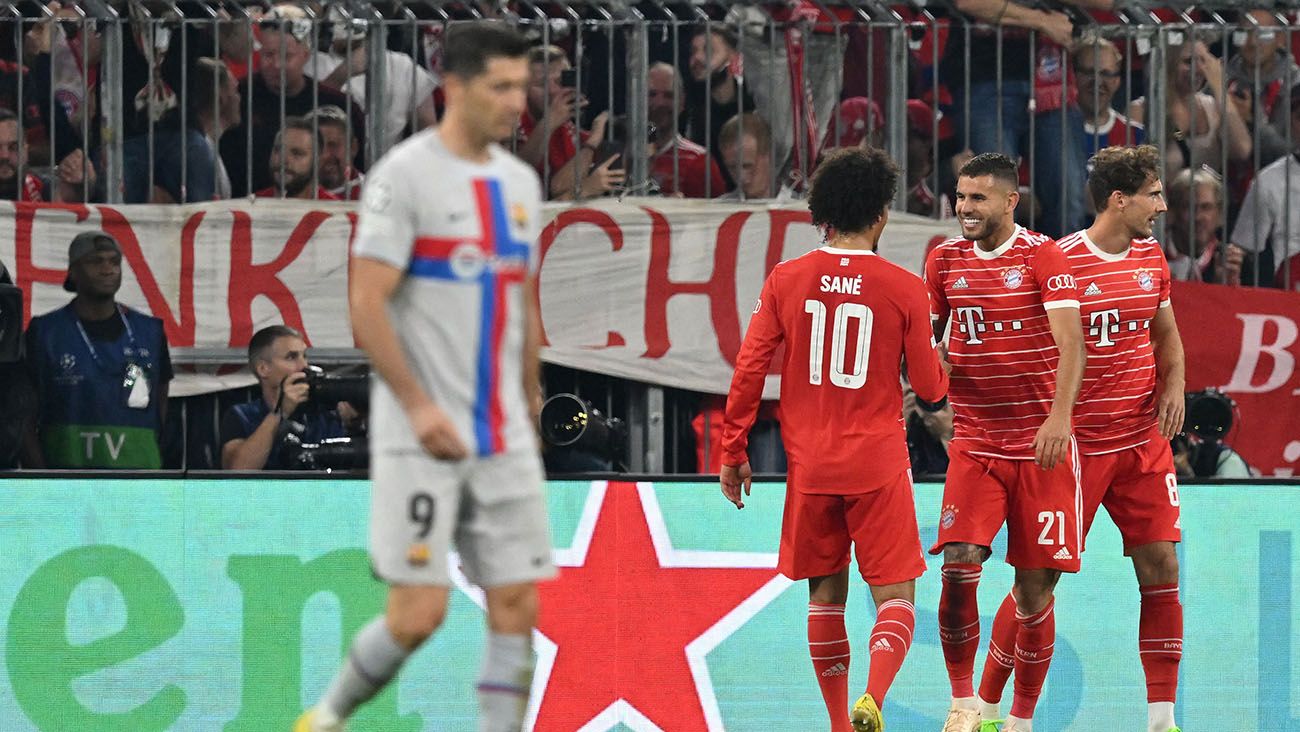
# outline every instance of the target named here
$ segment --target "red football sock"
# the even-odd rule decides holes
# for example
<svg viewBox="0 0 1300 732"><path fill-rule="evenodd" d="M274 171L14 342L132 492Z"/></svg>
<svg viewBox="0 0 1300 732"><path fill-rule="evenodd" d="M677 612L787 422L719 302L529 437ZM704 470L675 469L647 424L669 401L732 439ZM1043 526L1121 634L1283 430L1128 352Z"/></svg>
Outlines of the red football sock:
<svg viewBox="0 0 1300 732"><path fill-rule="evenodd" d="M1054 599L1042 610L1027 616L1017 611L1016 618L1019 625L1016 640L1014 671L1015 675L1013 703L1010 714L1020 719L1031 720L1045 680L1053 653L1055 636Z"/></svg>
<svg viewBox="0 0 1300 732"><path fill-rule="evenodd" d="M915 611L912 602L896 598L881 604L878 609L876 622L870 639L869 672L867 691L879 706L883 707L884 699L910 648L915 624Z"/></svg>
<svg viewBox="0 0 1300 732"><path fill-rule="evenodd" d="M954 698L974 697L973 679L974 661L978 648L980 631L977 598L977 589L981 574L981 566L977 564L953 564L942 565L942 591L939 606L939 626L941 642Z"/></svg>
<svg viewBox="0 0 1300 732"><path fill-rule="evenodd" d="M831 721L831 732L851 732L848 711L848 672L850 661L850 648L844 621L845 606L810 603L808 611L808 637L810 657Z"/></svg>
<svg viewBox="0 0 1300 732"><path fill-rule="evenodd" d="M1140 657L1146 678L1149 703L1160 702L1174 702L1176 698L1179 665L1182 653L1183 633L1183 609L1179 599L1179 586L1175 584L1149 585L1141 587L1141 604L1139 628L1139 641Z"/></svg>
<svg viewBox="0 0 1300 732"><path fill-rule="evenodd" d="M982 701L992 704L999 703L1014 667L1016 640L1019 628L1016 618L1016 604L1013 596L1009 593L1000 606L995 617L979 690L979 696Z"/></svg>

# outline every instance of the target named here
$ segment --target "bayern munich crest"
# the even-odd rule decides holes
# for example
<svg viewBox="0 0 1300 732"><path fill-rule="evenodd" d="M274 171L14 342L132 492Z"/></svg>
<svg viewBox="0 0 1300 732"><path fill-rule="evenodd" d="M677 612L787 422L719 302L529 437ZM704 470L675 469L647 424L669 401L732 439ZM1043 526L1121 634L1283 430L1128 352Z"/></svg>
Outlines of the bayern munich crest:
<svg viewBox="0 0 1300 732"><path fill-rule="evenodd" d="M1154 286L1154 280L1150 272L1144 269L1139 269L1134 276L1139 286L1145 291L1151 291Z"/></svg>
<svg viewBox="0 0 1300 732"><path fill-rule="evenodd" d="M1005 271L1003 277L1004 283L1008 289L1016 289L1023 283L1023 274L1019 268L1012 268Z"/></svg>
<svg viewBox="0 0 1300 732"><path fill-rule="evenodd" d="M951 505L946 505L941 514L940 523L941 527L946 530L951 528L955 522L957 510L955 506Z"/></svg>

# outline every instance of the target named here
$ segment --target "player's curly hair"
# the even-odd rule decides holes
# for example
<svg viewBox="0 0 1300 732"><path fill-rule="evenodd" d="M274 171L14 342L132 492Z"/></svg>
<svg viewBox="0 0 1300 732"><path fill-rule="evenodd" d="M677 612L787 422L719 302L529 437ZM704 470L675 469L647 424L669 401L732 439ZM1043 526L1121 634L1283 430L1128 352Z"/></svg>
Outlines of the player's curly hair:
<svg viewBox="0 0 1300 732"><path fill-rule="evenodd" d="M1091 158L1092 170L1088 178L1088 188L1096 209L1099 213L1108 207L1110 194L1115 191L1132 196L1149 181L1159 178L1162 165L1160 152L1153 145L1141 145L1133 147L1119 146L1105 147Z"/></svg>
<svg viewBox="0 0 1300 732"><path fill-rule="evenodd" d="M812 178L808 204L814 225L841 233L856 233L868 229L880 219L894 198L900 170L885 151L870 147L857 147L838 150L832 153L819 165Z"/></svg>

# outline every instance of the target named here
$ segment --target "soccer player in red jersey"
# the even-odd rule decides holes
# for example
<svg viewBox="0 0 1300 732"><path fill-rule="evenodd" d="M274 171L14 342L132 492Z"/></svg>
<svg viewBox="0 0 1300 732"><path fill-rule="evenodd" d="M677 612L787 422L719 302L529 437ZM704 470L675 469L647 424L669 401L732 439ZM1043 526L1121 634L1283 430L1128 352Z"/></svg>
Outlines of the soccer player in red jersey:
<svg viewBox="0 0 1300 732"><path fill-rule="evenodd" d="M852 147L832 154L816 169L808 202L814 224L825 231L828 245L775 267L766 280L738 356L725 413L721 483L723 495L741 509L750 490L751 471L745 451L770 364L779 346L784 345L779 410L789 469L778 568L787 578L809 580L808 642L811 659L831 720L832 732L883 730L880 706L912 643L915 579L925 572L902 422L901 363L905 360L912 387L922 400L942 402L948 383L932 339L926 293L921 279L875 254L896 188L899 171L883 151ZM868 687L847 716L850 651L844 622L851 545L878 610L870 641Z"/></svg>
<svg viewBox="0 0 1300 732"><path fill-rule="evenodd" d="M980 638L977 590L982 564L990 555L992 541L1004 522L1008 528L1007 562L1015 568L1014 609L1017 626L1014 654L1003 657L1016 671L1014 702L1005 729L1028 732L1050 661L1055 637L1053 589L1061 572L1078 572L1082 543L1081 500L1071 421L1085 359L1074 277L1063 253L1052 239L1014 224L1013 214L1019 197L1016 164L1004 155L988 153L974 156L959 170L956 211L964 235L937 246L927 257L925 272L937 335L952 321L948 349L955 424L937 541L930 551L944 555L939 616L940 636L954 699L943 732L973 732L981 727L981 712L973 687L974 661Z"/></svg>
<svg viewBox="0 0 1300 732"><path fill-rule="evenodd" d="M1174 706L1182 644L1183 615L1179 597L1179 564L1174 544L1180 540L1178 487L1169 440L1181 429L1184 413L1184 355L1170 300L1170 272L1159 242L1152 238L1152 223L1166 209L1160 177L1162 158L1154 146L1104 148L1094 158L1088 187L1099 212L1091 228L1063 237L1059 242L1077 278L1088 360L1074 422L1079 448L1084 500L1084 535L1103 504L1120 531L1126 555L1132 557L1140 591L1139 654L1147 679L1149 732L1175 732ZM980 692L985 702L997 699L1010 670L987 662ZM990 645L1013 646L1015 637L1006 632L1011 620L999 611Z"/></svg>

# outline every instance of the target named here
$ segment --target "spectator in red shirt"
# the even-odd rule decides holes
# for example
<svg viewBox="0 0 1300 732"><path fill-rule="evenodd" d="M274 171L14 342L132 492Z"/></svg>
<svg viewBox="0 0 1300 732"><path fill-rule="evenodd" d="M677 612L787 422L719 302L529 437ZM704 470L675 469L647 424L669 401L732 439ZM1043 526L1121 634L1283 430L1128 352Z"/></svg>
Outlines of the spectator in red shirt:
<svg viewBox="0 0 1300 732"><path fill-rule="evenodd" d="M94 168L84 157L80 150L75 150L56 166L54 176L48 177L36 175L27 166L25 158L25 146L20 142L18 119L13 111L0 108L0 200L39 202L70 202L82 200L86 181L93 192L97 181ZM19 181L19 169L24 169L23 180Z"/></svg>
<svg viewBox="0 0 1300 732"><path fill-rule="evenodd" d="M607 111L594 117L590 131L581 131L574 122L575 109L586 104L575 86L565 86L563 76L572 67L563 50L555 46L540 46L532 49L529 55L531 78L527 94L527 107L520 121L520 132L523 139L517 153L520 158L534 166L542 177L550 198L573 198L576 189L580 198L601 196L623 185L624 172L616 154L597 162L596 155L605 140L609 116Z"/></svg>
<svg viewBox="0 0 1300 732"><path fill-rule="evenodd" d="M663 194L697 198L714 197L726 191L726 185L718 165L705 148L683 137L679 132L678 120L685 107L685 98L680 75L673 65L661 62L650 66L647 78L647 116L653 128L651 160L651 174Z"/></svg>
<svg viewBox="0 0 1300 732"><path fill-rule="evenodd" d="M314 132L312 122L300 117L285 118L284 127L276 134L268 163L269 175L274 182L272 186L258 191L255 195L261 197L276 197L297 199L338 200L338 197L319 185L312 185L316 174L316 151L323 146L320 135Z"/></svg>
<svg viewBox="0 0 1300 732"><path fill-rule="evenodd" d="M309 123L315 121L322 143L318 176L320 185L336 197L345 200L359 200L364 177L351 163L358 149L358 141L355 131L351 130L346 113L339 106L325 105L305 117Z"/></svg>

